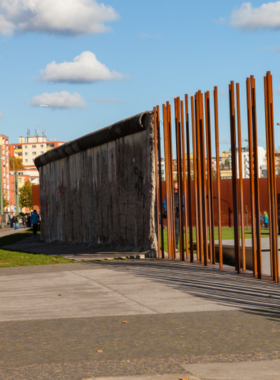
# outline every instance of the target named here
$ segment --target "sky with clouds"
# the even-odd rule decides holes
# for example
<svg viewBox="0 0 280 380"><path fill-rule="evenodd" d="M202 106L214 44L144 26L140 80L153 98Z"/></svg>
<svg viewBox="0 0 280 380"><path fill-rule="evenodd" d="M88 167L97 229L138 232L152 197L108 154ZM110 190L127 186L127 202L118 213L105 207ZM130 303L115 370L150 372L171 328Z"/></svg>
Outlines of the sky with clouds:
<svg viewBox="0 0 280 380"><path fill-rule="evenodd" d="M173 103L174 96L194 95L197 90L212 92L215 85L219 87L219 109L221 150L229 149L228 83L232 80L240 83L241 92L242 124L243 139L247 138L245 81L248 76L255 75L257 90L259 135L260 146L265 142L264 120L263 77L269 69L272 73L274 81L275 122L280 121L280 67L280 1L266 2L257 0L249 2L234 0L159 0L147 1L109 0L103 3L98 0L0 0L0 132L9 136L11 142L17 142L19 136L26 136L27 128L34 134L35 129L47 131L48 138L55 138L60 141L69 141L143 111L152 110L154 106L161 105L168 100ZM276 132L276 147L280 147L280 128Z"/></svg>

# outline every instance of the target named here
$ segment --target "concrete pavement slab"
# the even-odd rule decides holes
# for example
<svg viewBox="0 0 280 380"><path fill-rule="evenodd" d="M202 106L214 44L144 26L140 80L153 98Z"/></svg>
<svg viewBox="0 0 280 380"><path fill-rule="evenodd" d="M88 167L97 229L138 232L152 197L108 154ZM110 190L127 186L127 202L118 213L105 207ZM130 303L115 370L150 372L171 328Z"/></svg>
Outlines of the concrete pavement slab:
<svg viewBox="0 0 280 380"><path fill-rule="evenodd" d="M75 271L75 264L68 266L68 270L57 273L54 265L52 273L37 273L17 275L0 275L0 321L86 317L118 315L152 314L161 313L186 312L224 310L236 309L236 305L223 305L216 301L198 297L186 291L169 286L168 282L164 284L153 281L151 277L147 278L145 274L140 276L134 272L135 266L119 266L117 271L114 267L99 266L97 270L88 269ZM158 269L163 268L160 264ZM146 267L141 270L149 269Z"/></svg>
<svg viewBox="0 0 280 380"><path fill-rule="evenodd" d="M238 363L238 365L235 363L219 363L201 364L183 365L186 369L196 376L199 380L280 380L280 360L275 360L273 361L245 362Z"/></svg>

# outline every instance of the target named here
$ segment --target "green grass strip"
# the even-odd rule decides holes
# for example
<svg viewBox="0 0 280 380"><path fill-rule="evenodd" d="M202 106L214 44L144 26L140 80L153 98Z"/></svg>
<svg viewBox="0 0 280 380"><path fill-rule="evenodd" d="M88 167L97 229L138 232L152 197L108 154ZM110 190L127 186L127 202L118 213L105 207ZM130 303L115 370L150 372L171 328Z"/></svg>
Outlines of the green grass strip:
<svg viewBox="0 0 280 380"><path fill-rule="evenodd" d="M0 238L0 264L0 268L23 266L46 265L54 264L71 263L76 263L76 261L63 258L63 257L45 255L43 254L29 253L17 251L13 251L5 250L1 249L4 246L12 244L18 242L31 236L32 230L21 233L17 233L10 235L5 236Z"/></svg>

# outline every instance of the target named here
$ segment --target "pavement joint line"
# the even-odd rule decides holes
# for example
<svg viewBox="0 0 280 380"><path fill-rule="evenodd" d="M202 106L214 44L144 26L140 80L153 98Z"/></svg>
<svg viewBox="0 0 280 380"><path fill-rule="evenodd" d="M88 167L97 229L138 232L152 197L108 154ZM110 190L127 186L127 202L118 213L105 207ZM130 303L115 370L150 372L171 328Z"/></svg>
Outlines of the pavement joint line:
<svg viewBox="0 0 280 380"><path fill-rule="evenodd" d="M125 299L130 300L128 301L133 302L138 305L145 308L146 310L151 312L151 314L158 314L158 312L157 311L150 308L143 304L138 302L131 298L121 293L114 289L113 289L107 285L105 285L96 280L94 280L92 281L96 282L99 286L104 287L115 293L116 293ZM80 277L83 277L89 280L92 280L92 279L86 276L79 274ZM74 271L72 272L77 275L79 275Z"/></svg>

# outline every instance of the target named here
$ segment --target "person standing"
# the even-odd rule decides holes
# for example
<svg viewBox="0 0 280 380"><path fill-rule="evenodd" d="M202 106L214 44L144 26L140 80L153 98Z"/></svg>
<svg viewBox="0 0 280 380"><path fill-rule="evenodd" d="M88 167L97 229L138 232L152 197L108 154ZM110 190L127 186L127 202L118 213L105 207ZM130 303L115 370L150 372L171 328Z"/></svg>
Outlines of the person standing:
<svg viewBox="0 0 280 380"><path fill-rule="evenodd" d="M268 228L268 225L269 221L267 212L264 212L264 227L267 228Z"/></svg>
<svg viewBox="0 0 280 380"><path fill-rule="evenodd" d="M174 211L175 225L176 245L176 251L178 251L178 246L180 231L179 209L179 197L178 186L178 182L174 182ZM166 216L167 213L167 208L166 195L163 204L163 209ZM182 196L183 209L184 211L184 196Z"/></svg>
<svg viewBox="0 0 280 380"><path fill-rule="evenodd" d="M33 234L36 235L37 233L38 226L39 220L40 219L38 214L36 210L34 210L31 216L31 222L33 225Z"/></svg>
<svg viewBox="0 0 280 380"><path fill-rule="evenodd" d="M15 231L17 229L18 217L15 215L14 214L13 221L13 225Z"/></svg>

